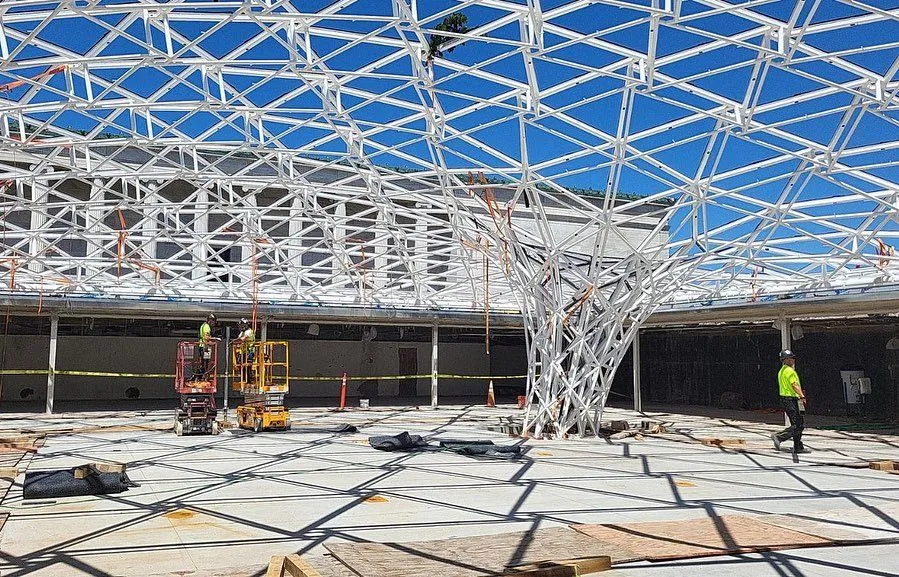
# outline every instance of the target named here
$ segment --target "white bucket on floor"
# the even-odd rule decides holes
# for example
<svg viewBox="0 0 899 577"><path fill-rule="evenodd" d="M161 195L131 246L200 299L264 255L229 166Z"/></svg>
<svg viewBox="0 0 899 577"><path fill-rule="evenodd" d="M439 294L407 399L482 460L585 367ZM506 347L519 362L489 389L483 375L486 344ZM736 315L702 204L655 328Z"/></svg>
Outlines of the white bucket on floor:
<svg viewBox="0 0 899 577"><path fill-rule="evenodd" d="M364 409L368 409L369 407L369 399L360 399L359 404L360 408Z"/></svg>

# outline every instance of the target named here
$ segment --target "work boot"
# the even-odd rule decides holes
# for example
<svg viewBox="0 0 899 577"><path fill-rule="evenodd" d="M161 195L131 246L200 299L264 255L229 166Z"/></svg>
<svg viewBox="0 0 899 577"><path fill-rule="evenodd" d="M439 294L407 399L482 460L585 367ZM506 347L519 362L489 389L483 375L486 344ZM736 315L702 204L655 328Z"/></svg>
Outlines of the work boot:
<svg viewBox="0 0 899 577"><path fill-rule="evenodd" d="M777 435L777 433L771 433L771 438L777 451L780 451L780 448L781 442Z"/></svg>
<svg viewBox="0 0 899 577"><path fill-rule="evenodd" d="M794 449L793 453L796 454L807 454L812 452L812 451L804 447L798 449Z"/></svg>

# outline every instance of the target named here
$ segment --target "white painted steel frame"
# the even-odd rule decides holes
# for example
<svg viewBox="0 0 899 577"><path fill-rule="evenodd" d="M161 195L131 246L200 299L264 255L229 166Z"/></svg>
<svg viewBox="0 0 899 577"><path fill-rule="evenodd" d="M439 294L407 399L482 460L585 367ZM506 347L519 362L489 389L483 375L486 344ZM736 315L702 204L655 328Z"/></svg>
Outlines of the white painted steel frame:
<svg viewBox="0 0 899 577"><path fill-rule="evenodd" d="M859 289L896 282L890 243L897 235L899 141L899 9L872 1L799 0L795 2L700 0L455 1L440 10L417 0L337 1L313 11L302 1L19 1L0 4L0 203L4 212L0 276L8 292L336 304L444 310L520 310L526 321L530 362L526 424L536 435L595 432L615 372L643 320L660 304L740 297L753 300L791 291ZM428 40L441 20L457 10L469 15L470 32L447 35L442 56L427 58ZM603 192L588 200L573 187L584 181ZM479 173L505 184L482 185Z"/></svg>

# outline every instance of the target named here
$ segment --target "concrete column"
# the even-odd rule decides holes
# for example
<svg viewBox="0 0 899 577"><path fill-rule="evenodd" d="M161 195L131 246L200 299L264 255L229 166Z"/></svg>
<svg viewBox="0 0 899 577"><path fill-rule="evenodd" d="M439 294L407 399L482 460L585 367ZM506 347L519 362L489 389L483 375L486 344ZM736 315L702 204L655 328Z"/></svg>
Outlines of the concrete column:
<svg viewBox="0 0 899 577"><path fill-rule="evenodd" d="M427 222L420 218L415 220L415 235L414 246L411 252L414 258L413 265L413 269L419 279L424 275L417 273L422 273L426 270L428 253L427 236L428 229ZM429 294L432 292L430 284L420 281L416 281L423 295ZM416 207L426 209L431 207L427 205L421 206L416 205Z"/></svg>
<svg viewBox="0 0 899 577"><path fill-rule="evenodd" d="M146 241L142 244L141 249L144 257L152 262L157 258L157 244L156 236L159 230L159 221L164 221L165 218L160 207L160 201L157 192L158 187L154 183L147 186L146 190L142 190L139 178L134 184L135 192L135 198L138 203L143 202L145 207L145 211L149 210L150 217L144 219L141 226L142 230L142 234L146 236ZM124 190L126 184L123 179L122 185ZM140 196L143 192L144 197Z"/></svg>
<svg viewBox="0 0 899 577"><path fill-rule="evenodd" d="M439 327L435 324L432 328L432 354L431 377L431 404L432 408L436 408L438 404L438 347Z"/></svg>
<svg viewBox="0 0 899 577"><path fill-rule="evenodd" d="M51 317L50 337L47 384L46 407L46 414L53 414L56 359L58 335L58 326L59 316L54 313Z"/></svg>
<svg viewBox="0 0 899 577"><path fill-rule="evenodd" d="M332 252L334 256L332 260L332 273L333 277L332 281L339 282L345 277L344 268L348 266L352 266L352 262L343 262L344 257L343 252L347 247L345 242L346 230L345 222L346 212L346 205L342 203L334 207L334 216L335 224L333 229L334 245Z"/></svg>
<svg viewBox="0 0 899 577"><path fill-rule="evenodd" d="M45 257L44 252L47 245L46 240L41 237L42 230L46 225L48 221L47 208L45 204L48 200L48 187L44 184L33 179L31 183L32 203L30 209L30 230L33 235L29 242L29 254L32 258L27 267L30 271L38 273L43 272L44 269L41 263L41 259Z"/></svg>
<svg viewBox="0 0 899 577"><path fill-rule="evenodd" d="M225 329L225 349L224 376L224 397L223 402L224 418L227 419L228 411L229 394L230 386L230 369L231 353L230 349L231 343L231 328L229 324Z"/></svg>
<svg viewBox="0 0 899 577"><path fill-rule="evenodd" d="M201 279L210 271L209 260L209 243L208 234L209 230L208 217L208 192L205 188L201 187L196 190L196 200L194 204L194 212L190 214L194 218L193 227L195 235L193 250L193 258L192 279L197 280Z"/></svg>
<svg viewBox="0 0 899 577"><path fill-rule="evenodd" d="M250 240L259 235L261 228L261 221L254 216L249 216L243 225L243 231L247 240L236 239L233 246L237 245L241 247L241 262L245 263L242 268L244 272L240 276L248 281L252 281L253 275L252 261L257 249L255 241ZM235 191L232 185L231 192L232 203L241 200L248 207L255 209L257 205L255 193L249 190L245 189L239 192Z"/></svg>
<svg viewBox="0 0 899 577"><path fill-rule="evenodd" d="M640 333L638 329L636 333L632 346L633 366L633 394L634 410L638 412L642 412L641 379Z"/></svg>
<svg viewBox="0 0 899 577"><path fill-rule="evenodd" d="M373 269L371 270L372 283L375 288L381 288L385 286L388 281L386 269L388 262L387 256L388 249L387 245L388 241L386 230L376 230L376 234L375 238L372 242L372 249L374 253ZM401 254L403 247L397 247L397 254Z"/></svg>
<svg viewBox="0 0 899 577"><path fill-rule="evenodd" d="M304 204L303 199L306 194L306 190L302 188L302 192L295 194L291 204L290 215L288 222L288 229L289 237L287 243L287 254L289 262L288 269L302 269L303 240L300 235L306 223L302 219L304 212L303 208Z"/></svg>
<svg viewBox="0 0 899 577"><path fill-rule="evenodd" d="M260 338L260 340L264 342L267 341L267 319L263 319L261 323Z"/></svg>
<svg viewBox="0 0 899 577"><path fill-rule="evenodd" d="M784 317L780 317L779 321L781 336L781 349L787 349L791 348L791 320Z"/></svg>
<svg viewBox="0 0 899 577"><path fill-rule="evenodd" d="M103 241L110 236L102 232L103 218L103 203L105 199L105 194L102 186L104 182L100 179L95 179L92 183L86 216L86 231L88 236L92 238L88 242L86 253L87 266L85 271L86 275L99 271L102 267L99 263L103 257L103 251L102 247Z"/></svg>
<svg viewBox="0 0 899 577"><path fill-rule="evenodd" d="M781 348L782 350L791 348L791 324L790 320L782 316L779 319L779 324L781 335ZM790 426L789 418L785 412L784 414L784 420L785 426Z"/></svg>

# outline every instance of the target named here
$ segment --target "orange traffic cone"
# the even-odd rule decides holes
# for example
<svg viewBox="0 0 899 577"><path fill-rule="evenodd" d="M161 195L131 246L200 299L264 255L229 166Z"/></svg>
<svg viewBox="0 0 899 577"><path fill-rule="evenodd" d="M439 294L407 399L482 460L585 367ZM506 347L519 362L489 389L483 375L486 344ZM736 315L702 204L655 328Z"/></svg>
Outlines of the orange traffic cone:
<svg viewBox="0 0 899 577"><path fill-rule="evenodd" d="M487 401L486 405L489 407L495 407L495 401L494 388L492 378L489 382L487 396Z"/></svg>

